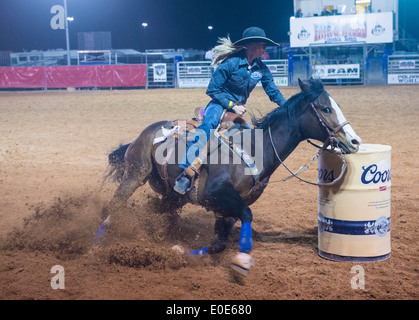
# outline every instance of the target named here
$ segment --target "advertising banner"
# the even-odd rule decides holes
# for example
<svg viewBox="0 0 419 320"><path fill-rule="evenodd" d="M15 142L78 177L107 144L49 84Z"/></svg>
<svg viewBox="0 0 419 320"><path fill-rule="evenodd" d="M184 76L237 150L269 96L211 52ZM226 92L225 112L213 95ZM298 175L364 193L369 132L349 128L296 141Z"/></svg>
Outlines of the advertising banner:
<svg viewBox="0 0 419 320"><path fill-rule="evenodd" d="M187 68L187 74L201 74L202 72L202 68L199 66L190 66L188 67Z"/></svg>
<svg viewBox="0 0 419 320"><path fill-rule="evenodd" d="M388 77L388 84L419 84L419 74L389 74Z"/></svg>
<svg viewBox="0 0 419 320"><path fill-rule="evenodd" d="M415 69L416 65L416 61L414 60L400 60L399 63L399 68L402 69Z"/></svg>
<svg viewBox="0 0 419 320"><path fill-rule="evenodd" d="M303 18L297 18L291 17L290 22L290 28L291 32L290 39L290 43L291 47L306 47L317 44L331 44L363 42L368 43L389 43L393 42L393 12L385 12L383 13L359 14L346 15L326 16Z"/></svg>
<svg viewBox="0 0 419 320"><path fill-rule="evenodd" d="M360 64L336 64L334 65L313 65L313 76L323 79L349 79L360 78Z"/></svg>
<svg viewBox="0 0 419 320"><path fill-rule="evenodd" d="M166 82L167 80L167 68L166 63L155 63L152 65L153 69L153 81L156 82Z"/></svg>
<svg viewBox="0 0 419 320"><path fill-rule="evenodd" d="M207 88L209 84L210 80L210 78L206 78L202 77L204 78L181 78L178 80L178 84L179 88Z"/></svg>

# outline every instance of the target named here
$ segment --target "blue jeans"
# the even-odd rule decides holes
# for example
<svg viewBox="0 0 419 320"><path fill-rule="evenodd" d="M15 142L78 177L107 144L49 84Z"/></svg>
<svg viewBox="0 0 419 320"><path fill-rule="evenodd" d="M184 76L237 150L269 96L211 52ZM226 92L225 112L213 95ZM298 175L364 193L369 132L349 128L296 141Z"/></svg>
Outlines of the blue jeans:
<svg viewBox="0 0 419 320"><path fill-rule="evenodd" d="M192 161L198 156L201 151L205 146L209 139L211 134L211 130L216 129L221 119L224 110L222 106L211 101L207 106L205 110L204 120L200 126L196 128L195 135L195 139L190 142L183 157L179 166L183 169L188 168ZM249 130L252 127L246 122L246 126Z"/></svg>
<svg viewBox="0 0 419 320"><path fill-rule="evenodd" d="M216 128L221 120L222 115L224 110L222 106L212 102L210 102L207 106L205 110L204 120L200 126L196 128L195 135L195 139L190 142L183 157L179 166L184 169L188 168L191 162L197 157L208 141L210 137L211 131Z"/></svg>

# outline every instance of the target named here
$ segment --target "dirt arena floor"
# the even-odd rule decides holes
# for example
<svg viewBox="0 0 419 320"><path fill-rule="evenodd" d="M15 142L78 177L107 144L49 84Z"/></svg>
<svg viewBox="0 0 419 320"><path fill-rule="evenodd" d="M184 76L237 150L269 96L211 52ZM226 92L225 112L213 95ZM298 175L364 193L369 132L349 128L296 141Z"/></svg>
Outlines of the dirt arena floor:
<svg viewBox="0 0 419 320"><path fill-rule="evenodd" d="M0 92L0 300L44 299L51 300L131 299L220 300L345 299L349 300L404 299L414 300L419 298L419 247L417 239L419 232L419 105L419 91L417 86L361 86L357 87L326 87L328 91L341 106L347 118L364 143L388 144L392 146L391 233L391 258L380 262L362 263L365 273L365 289L353 289L351 268L359 263L328 261L317 254L317 188L294 179L270 184L257 202L251 206L254 216L254 268L243 282L234 281L229 274L230 259L237 252L240 222L234 227L228 248L221 254L205 258L179 256L169 249L176 244L192 249L202 248L213 240L213 214L200 207L189 205L185 206L171 233L167 233L169 218L156 210L157 198L148 185L137 190L122 212L114 213L116 226L107 245L92 255L88 254L100 221L100 208L110 200L117 186L112 183L102 184L109 152L121 143L131 142L148 125L157 121L191 117L195 106L205 106L208 100L204 89L126 90L100 91L52 91ZM310 161L316 150L304 141L285 162L293 170ZM248 109L265 113L275 107L258 87L247 102ZM65 271L65 289L51 288L52 268L59 264ZM279 168L270 180L277 181L288 175L284 168ZM299 88L281 88L286 99L297 93ZM305 175L306 179L317 180L316 164Z"/></svg>

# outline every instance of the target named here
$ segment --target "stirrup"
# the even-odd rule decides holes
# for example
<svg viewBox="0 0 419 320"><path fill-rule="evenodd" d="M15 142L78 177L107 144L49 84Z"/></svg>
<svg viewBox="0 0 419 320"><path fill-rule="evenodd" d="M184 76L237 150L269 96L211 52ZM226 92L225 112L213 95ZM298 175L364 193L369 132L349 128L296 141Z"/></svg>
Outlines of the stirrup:
<svg viewBox="0 0 419 320"><path fill-rule="evenodd" d="M190 190L191 182L191 181L188 175L187 175L184 170L176 179L175 182L173 189L180 194L184 195L186 192Z"/></svg>

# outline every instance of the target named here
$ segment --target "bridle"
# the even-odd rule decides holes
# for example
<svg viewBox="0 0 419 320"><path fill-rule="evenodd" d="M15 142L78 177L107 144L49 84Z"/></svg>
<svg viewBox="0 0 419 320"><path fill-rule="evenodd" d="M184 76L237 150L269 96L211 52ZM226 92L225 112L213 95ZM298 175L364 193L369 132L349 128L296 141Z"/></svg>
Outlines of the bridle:
<svg viewBox="0 0 419 320"><path fill-rule="evenodd" d="M304 182L312 185L321 186L328 186L332 185L336 183L342 178L347 167L345 156L345 152L341 149L340 152L336 152L335 149L338 145L339 141L335 138L335 134L345 126L349 124L348 120L336 126L337 127L332 126L323 115L318 112L316 107L312 101L309 105L315 114L317 119L328 134L328 139L324 143L322 147L315 144L308 139L307 138L307 142L319 149L316 154L308 164L302 166L294 173L284 164L282 160L279 156L277 151L274 145L270 125L268 129L271 143L276 156L280 162L286 169L286 170L292 174L280 181L285 181L290 178L294 177ZM297 176L309 169L310 165L319 158L324 151L330 152L336 154L340 156L342 161L342 166L340 174L336 179L331 182L320 182L316 183L308 181ZM330 145L330 150L326 148Z"/></svg>
<svg viewBox="0 0 419 320"><path fill-rule="evenodd" d="M339 141L335 138L335 134L339 131L346 125L350 124L350 122L346 121L334 127L330 125L323 115L318 112L316 107L312 101L310 105L318 120L322 126L326 131L328 134L328 142L323 144L323 147L320 147L311 142L308 138L307 140L308 142L313 145L320 149L322 153L330 144L332 150L334 150L334 148L338 146Z"/></svg>

